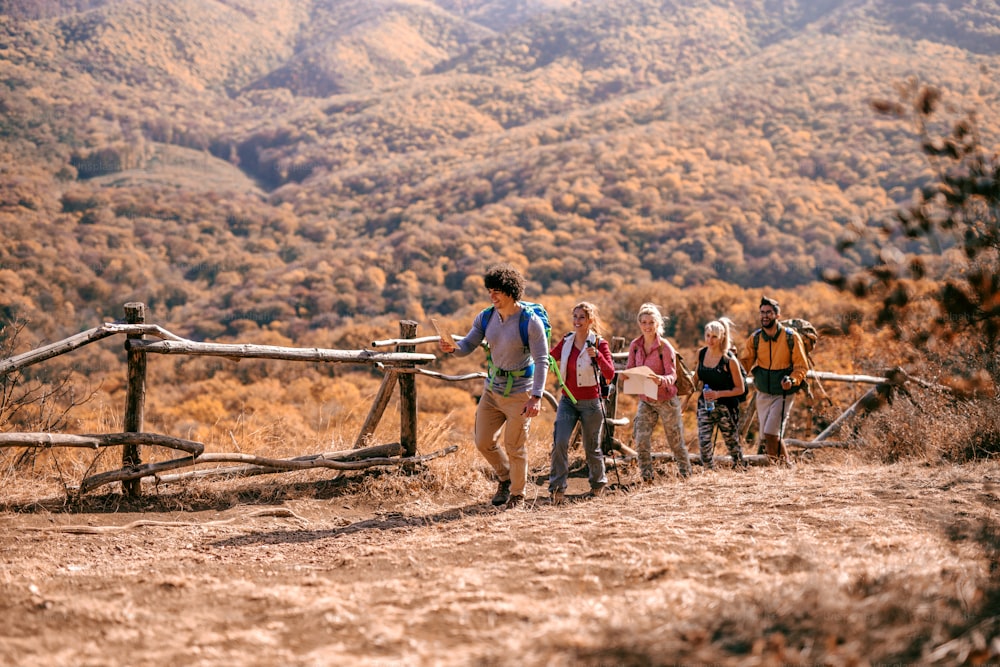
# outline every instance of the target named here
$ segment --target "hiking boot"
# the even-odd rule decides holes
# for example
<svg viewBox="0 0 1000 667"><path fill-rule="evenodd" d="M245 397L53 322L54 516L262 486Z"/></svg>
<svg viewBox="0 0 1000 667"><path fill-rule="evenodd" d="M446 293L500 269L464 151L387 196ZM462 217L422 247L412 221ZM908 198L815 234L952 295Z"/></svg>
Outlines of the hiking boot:
<svg viewBox="0 0 1000 667"><path fill-rule="evenodd" d="M510 480L499 481L497 490L491 502L495 506L500 506L506 504L510 501Z"/></svg>
<svg viewBox="0 0 1000 667"><path fill-rule="evenodd" d="M605 492L606 488L606 484L597 484L591 488L589 496L593 498L597 498L603 496Z"/></svg>
<svg viewBox="0 0 1000 667"><path fill-rule="evenodd" d="M512 509L517 507L523 504L524 500L524 495L511 495L505 506L507 510L508 509Z"/></svg>
<svg viewBox="0 0 1000 667"><path fill-rule="evenodd" d="M565 492L562 490L554 490L550 495L550 500L553 505L560 505L564 502Z"/></svg>

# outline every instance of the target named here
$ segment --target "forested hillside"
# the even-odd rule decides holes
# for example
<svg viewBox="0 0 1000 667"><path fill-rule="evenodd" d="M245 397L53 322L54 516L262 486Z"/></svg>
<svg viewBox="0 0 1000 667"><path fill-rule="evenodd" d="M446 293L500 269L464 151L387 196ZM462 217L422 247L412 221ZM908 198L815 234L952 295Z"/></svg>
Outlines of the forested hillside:
<svg viewBox="0 0 1000 667"><path fill-rule="evenodd" d="M909 128L876 115L869 106L911 76L938 85L956 109L976 108L986 145L995 145L1000 123L1000 7L994 2L655 0L533 1L288 0L55 2L10 0L0 3L0 226L0 316L27 319L37 340L73 333L120 314L127 300L148 303L149 319L193 338L349 346L363 344L373 324L434 314L463 323L483 299L479 277L484 265L504 258L527 270L533 298L566 301L582 296L608 305L611 325L627 334L631 314L620 305L643 299L668 301L678 287L713 293L728 283L741 304L744 290L809 286L825 268L853 270L869 261L860 251L837 252L837 239L870 221L890 216L932 175ZM689 346L704 322L691 322Z"/></svg>

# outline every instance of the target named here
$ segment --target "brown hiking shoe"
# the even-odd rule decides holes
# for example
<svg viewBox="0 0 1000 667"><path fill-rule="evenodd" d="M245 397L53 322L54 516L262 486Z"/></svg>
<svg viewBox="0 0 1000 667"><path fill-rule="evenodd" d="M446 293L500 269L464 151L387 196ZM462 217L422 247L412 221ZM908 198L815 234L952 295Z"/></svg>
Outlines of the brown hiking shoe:
<svg viewBox="0 0 1000 667"><path fill-rule="evenodd" d="M517 507L523 504L524 500L524 495L512 495L509 499L506 504L506 509L512 509Z"/></svg>
<svg viewBox="0 0 1000 667"><path fill-rule="evenodd" d="M499 506L507 504L510 499L510 480L499 481L497 490L491 502L495 506Z"/></svg>
<svg viewBox="0 0 1000 667"><path fill-rule="evenodd" d="M564 502L565 494L564 490L556 490L551 493L550 498L553 505L560 505Z"/></svg>

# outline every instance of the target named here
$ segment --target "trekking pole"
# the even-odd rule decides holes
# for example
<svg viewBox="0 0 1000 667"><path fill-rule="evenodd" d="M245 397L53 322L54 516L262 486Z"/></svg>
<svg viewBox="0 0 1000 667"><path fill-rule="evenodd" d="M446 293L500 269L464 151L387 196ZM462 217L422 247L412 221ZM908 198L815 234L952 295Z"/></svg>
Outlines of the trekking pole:
<svg viewBox="0 0 1000 667"><path fill-rule="evenodd" d="M782 402L781 421L779 425L779 441L778 456L783 459L783 463L787 464L791 463L789 454L783 439L784 435L786 414L786 395L783 389L782 398Z"/></svg>
<svg viewBox="0 0 1000 667"><path fill-rule="evenodd" d="M609 450L611 461L619 488L622 486L618 466L613 451L613 447L610 446L611 438L608 427L607 415L603 396L599 396L599 402L602 414L602 435L600 444L603 454L605 449Z"/></svg>
<svg viewBox="0 0 1000 667"><path fill-rule="evenodd" d="M602 430L599 445L602 451L602 455L606 455L606 449L611 451L611 460L615 473L616 479L620 489L622 485L618 468L613 452L613 448L609 446L606 448L605 445L610 442L611 438L609 432L606 409L603 394L601 390L600 369L595 355L592 359L592 363L599 391L598 399L602 416ZM588 346L593 344L588 342Z"/></svg>

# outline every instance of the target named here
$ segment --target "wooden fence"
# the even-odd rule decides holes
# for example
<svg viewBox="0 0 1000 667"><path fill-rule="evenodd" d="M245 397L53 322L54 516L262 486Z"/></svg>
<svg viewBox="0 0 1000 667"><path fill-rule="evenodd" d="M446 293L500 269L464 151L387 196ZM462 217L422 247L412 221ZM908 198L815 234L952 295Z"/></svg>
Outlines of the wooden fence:
<svg viewBox="0 0 1000 667"><path fill-rule="evenodd" d="M397 466L418 463L457 451L455 446L425 455L417 454L417 403L414 376L420 366L436 360L436 355L414 352L413 340L417 327L417 322L400 321L400 343L393 352L280 347L267 345L202 343L182 338L158 326L145 323L143 303L127 303L125 307L125 321L105 324L52 344L0 361L0 374L8 374L114 335L124 335L127 355L127 383L122 433L73 435L50 433L0 433L0 447L122 447L122 468L85 477L74 491L79 495L111 482L120 482L124 495L141 496L141 480L150 476L162 481L175 480L192 473L166 475L161 473L206 463L240 463L239 467L218 468L193 474L252 474L321 467L336 470L354 470L377 466ZM205 453L203 443L143 431L145 397L147 388L146 361L148 354L208 355L236 359L264 359L373 365L385 370L384 378L352 450L317 454L287 459L273 459L238 453ZM400 436L398 442L364 447L374 432L397 385L400 390ZM142 463L141 449L143 445L168 448L186 453L183 457L154 463Z"/></svg>

